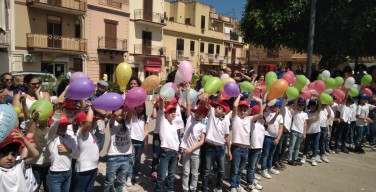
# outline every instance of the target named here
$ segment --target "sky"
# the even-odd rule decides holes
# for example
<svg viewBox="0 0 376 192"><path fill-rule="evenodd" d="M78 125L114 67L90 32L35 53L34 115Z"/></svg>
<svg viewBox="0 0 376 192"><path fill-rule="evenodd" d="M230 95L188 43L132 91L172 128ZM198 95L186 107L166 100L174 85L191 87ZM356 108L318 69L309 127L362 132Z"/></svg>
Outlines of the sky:
<svg viewBox="0 0 376 192"><path fill-rule="evenodd" d="M211 5L212 6L215 8L217 13L224 14L224 15L233 14L234 11L235 13L235 17L238 21L239 20L242 18L242 13L247 0L197 0L200 2Z"/></svg>

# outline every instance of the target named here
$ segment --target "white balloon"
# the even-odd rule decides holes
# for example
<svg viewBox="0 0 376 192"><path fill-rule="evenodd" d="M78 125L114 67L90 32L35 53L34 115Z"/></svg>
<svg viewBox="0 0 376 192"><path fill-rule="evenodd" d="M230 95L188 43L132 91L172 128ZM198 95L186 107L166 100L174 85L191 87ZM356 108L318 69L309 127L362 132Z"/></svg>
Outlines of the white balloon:
<svg viewBox="0 0 376 192"><path fill-rule="evenodd" d="M345 88L352 88L355 83L355 79L352 77L350 77L346 79L344 84Z"/></svg>
<svg viewBox="0 0 376 192"><path fill-rule="evenodd" d="M328 70L324 70L321 75L322 79L323 80L324 80L330 77L330 72Z"/></svg>
<svg viewBox="0 0 376 192"><path fill-rule="evenodd" d="M277 100L275 99L272 100L266 105L271 106L275 105L275 104Z"/></svg>
<svg viewBox="0 0 376 192"><path fill-rule="evenodd" d="M333 93L333 89L326 89L324 92L328 94L332 94Z"/></svg>
<svg viewBox="0 0 376 192"><path fill-rule="evenodd" d="M229 77L229 75L225 73L226 74L222 74L220 78L222 80Z"/></svg>
<svg viewBox="0 0 376 192"><path fill-rule="evenodd" d="M361 86L360 85L354 84L352 87L359 90L360 92Z"/></svg>
<svg viewBox="0 0 376 192"><path fill-rule="evenodd" d="M176 71L174 82L177 86L178 85L182 83L186 83L185 82L182 77L179 71L180 70Z"/></svg>
<svg viewBox="0 0 376 192"><path fill-rule="evenodd" d="M302 90L305 90L310 82L307 77L306 82L306 83Z"/></svg>

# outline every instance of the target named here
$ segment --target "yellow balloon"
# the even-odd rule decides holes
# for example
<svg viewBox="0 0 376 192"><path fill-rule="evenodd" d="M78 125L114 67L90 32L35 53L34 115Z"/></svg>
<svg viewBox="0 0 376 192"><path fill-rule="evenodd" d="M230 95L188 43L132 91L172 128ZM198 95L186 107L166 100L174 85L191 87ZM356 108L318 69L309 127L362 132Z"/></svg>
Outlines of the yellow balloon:
<svg viewBox="0 0 376 192"><path fill-rule="evenodd" d="M223 90L226 83L229 82L236 82L233 78L229 77L228 77L226 78L225 78L221 80L222 84L221 90Z"/></svg>
<svg viewBox="0 0 376 192"><path fill-rule="evenodd" d="M14 107L14 108L16 112L18 117L20 115L22 111L20 107Z"/></svg>
<svg viewBox="0 0 376 192"><path fill-rule="evenodd" d="M132 69L129 63L123 62L116 67L116 72L115 70L116 77L119 87L120 91L121 91L125 90L126 86L128 83L132 75Z"/></svg>
<svg viewBox="0 0 376 192"><path fill-rule="evenodd" d="M160 82L160 78L158 76L154 75L151 75L147 77L142 83L141 87L145 89L147 91L151 91L155 89L159 86Z"/></svg>

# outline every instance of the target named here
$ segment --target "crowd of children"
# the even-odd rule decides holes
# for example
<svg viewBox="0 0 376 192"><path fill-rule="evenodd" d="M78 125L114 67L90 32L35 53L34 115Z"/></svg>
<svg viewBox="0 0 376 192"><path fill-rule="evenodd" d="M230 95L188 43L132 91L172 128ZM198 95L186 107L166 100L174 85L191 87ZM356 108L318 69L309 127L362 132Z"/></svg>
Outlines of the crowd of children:
<svg viewBox="0 0 376 192"><path fill-rule="evenodd" d="M375 107L367 102L372 98L362 93L356 98L347 96L342 104L333 103L329 105L322 104L319 98L307 100L300 98L291 101L286 97L278 98L271 104L257 96L245 96L241 94L237 97L229 100L223 100L219 92L215 97L200 92L196 103L192 103L188 93L183 102L182 91L190 92L190 84L180 84L176 96L169 102L166 97L161 96L152 101L153 107L151 118L157 120L153 133L153 157L151 178L155 181L154 191L175 191L174 181L179 160L183 166L181 191L208 191L214 187L214 191L223 191L223 182L226 177L225 167L226 157L230 163L229 181L231 192L256 191L264 189L260 184L261 178L256 174L259 170L261 176L268 179L286 169L286 163L292 166L301 165L309 161L313 167L323 162L329 163L328 153L347 153L351 150L357 153L364 153L363 142L375 117L372 111ZM138 175L140 171L141 156L147 145L149 130L149 120L145 103L135 108L122 107L114 111L105 111L92 108L90 99L79 101L73 101L65 98L67 87L57 99L53 99L54 112L48 120L38 121L39 111L31 111L31 105L38 100L50 100L50 94L41 91L41 81L34 75L24 76L24 86L18 87L16 92L11 91L7 80L13 77L8 73L2 75L0 85L0 102L11 104L22 109L17 127L0 144L0 191L38 191L42 188L46 191L93 191L98 172L99 152L103 149L105 132L107 128L110 136L106 159L106 174L102 191L123 191L134 183L142 185ZM128 88L140 86L140 80L131 78ZM216 176L214 186L209 186L212 173ZM241 182L242 174L246 170L246 186ZM104 89L109 85L105 82L98 82ZM303 155L299 157L301 147ZM202 185L197 185L200 178ZM94 98L101 95L95 94ZM259 162L261 167L257 169Z"/></svg>

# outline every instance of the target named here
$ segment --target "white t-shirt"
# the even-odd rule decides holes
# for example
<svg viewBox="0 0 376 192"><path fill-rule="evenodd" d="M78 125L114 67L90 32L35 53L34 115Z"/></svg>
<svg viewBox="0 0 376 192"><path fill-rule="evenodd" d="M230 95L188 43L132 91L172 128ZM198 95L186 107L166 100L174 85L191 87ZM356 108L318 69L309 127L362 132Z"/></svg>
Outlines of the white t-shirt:
<svg viewBox="0 0 376 192"><path fill-rule="evenodd" d="M250 145L250 135L251 123L253 116L246 116L245 118L241 119L237 114L232 120L232 143L235 143L245 145Z"/></svg>
<svg viewBox="0 0 376 192"><path fill-rule="evenodd" d="M308 117L310 118L314 116L317 117L313 120L307 121L307 128L306 132L307 134L311 134L321 132L320 123L320 119L317 112L308 112Z"/></svg>
<svg viewBox="0 0 376 192"><path fill-rule="evenodd" d="M340 111L340 118L346 123L350 124L352 119L352 111L350 107L344 104L342 106L341 104Z"/></svg>
<svg viewBox="0 0 376 192"><path fill-rule="evenodd" d="M329 110L327 106L326 108L324 108L321 110L319 115L320 119L320 127L327 127L326 122L328 118L329 111L330 109Z"/></svg>
<svg viewBox="0 0 376 192"><path fill-rule="evenodd" d="M76 143L77 146L77 132L76 135L74 133L72 124L71 124L67 126L67 129L66 134L71 136L74 140ZM77 131L78 133L78 130Z"/></svg>
<svg viewBox="0 0 376 192"><path fill-rule="evenodd" d="M308 118L308 116L306 112L302 111L296 111L296 112L293 117L292 123L292 127L291 129L300 133L303 134L304 128L304 124Z"/></svg>
<svg viewBox="0 0 376 192"><path fill-rule="evenodd" d="M79 156L79 152L75 141L70 135L66 134L63 136L57 135L58 127L60 119L61 113L56 113L56 111L53 117L53 121L46 136L47 145L51 155L50 154L50 159L51 165L49 170L59 172L63 171L67 171L71 169L72 158L77 159ZM72 150L71 154L63 153L65 154L59 154L57 146L61 144L65 145Z"/></svg>
<svg viewBox="0 0 376 192"><path fill-rule="evenodd" d="M371 110L375 107L373 105L369 105L367 102L365 105L358 105L356 113L356 115L359 115L361 117L368 117L370 108ZM356 122L356 126L367 126L368 124L369 123L365 120L363 120L357 119Z"/></svg>
<svg viewBox="0 0 376 192"><path fill-rule="evenodd" d="M279 128L280 124L283 124L283 118L281 114L278 114L278 115L273 124L269 124L267 129L265 135L273 137L277 137L278 136ZM275 112L271 112L268 114L266 114L266 119L265 117L266 122L270 122L274 117L275 116Z"/></svg>
<svg viewBox="0 0 376 192"><path fill-rule="evenodd" d="M250 148L253 149L259 149L263 147L263 144L265 135L265 131L264 122L266 122L262 119L260 119L255 122L252 122L251 125L251 131L250 144Z"/></svg>
<svg viewBox="0 0 376 192"><path fill-rule="evenodd" d="M189 148L195 145L201 140L201 136L205 129L206 129L206 125L204 125L201 121L197 121L194 117L193 119L192 116L189 116L187 120L186 126L183 138L181 144L180 148L181 146L184 150L185 149ZM200 148L199 148L192 152L195 153L193 154L199 155L200 151Z"/></svg>
<svg viewBox="0 0 376 192"><path fill-rule="evenodd" d="M130 132L128 127L124 127L124 123L119 123L115 120L114 124L113 125L110 129L110 142L108 150L107 155L111 156L120 155L129 155L133 153L133 147L130 136Z"/></svg>
<svg viewBox="0 0 376 192"><path fill-rule="evenodd" d="M178 103L176 106L176 116L172 123L178 128L176 129L184 129L184 123L181 113L181 108Z"/></svg>
<svg viewBox="0 0 376 192"><path fill-rule="evenodd" d="M15 166L9 169L4 168L0 167L0 191L3 192L32 192L34 188L27 184L27 181L25 177L25 173L26 169L25 168L25 164L24 160L16 160L15 165Z"/></svg>
<svg viewBox="0 0 376 192"><path fill-rule="evenodd" d="M79 157L77 160L76 168L77 172L82 172L92 170L97 168L98 166L99 154L99 150L95 136L90 132L85 133L87 134L82 134L80 130L77 135L78 148L80 153Z"/></svg>
<svg viewBox="0 0 376 192"><path fill-rule="evenodd" d="M179 150L179 145L180 143L177 132L178 128L177 127L173 122L171 124L165 117L164 112L163 110L159 110L158 113L159 113L161 118L160 125L160 130L159 134L161 142L161 147L171 149L177 151Z"/></svg>
<svg viewBox="0 0 376 192"><path fill-rule="evenodd" d="M290 131L292 122L292 115L294 115L290 112L292 111L285 105L289 102L287 100L283 100L283 104L281 108L281 114L284 120L284 124L283 122L285 128L289 130L287 131Z"/></svg>
<svg viewBox="0 0 376 192"><path fill-rule="evenodd" d="M354 103L350 105L351 113L351 121L356 121L357 120L356 117L357 109L357 105L358 104Z"/></svg>
<svg viewBox="0 0 376 192"><path fill-rule="evenodd" d="M135 115L133 115L129 124L129 126L131 133L131 139L133 139L139 141L144 141L145 137L144 130L145 123L148 124L149 120L148 116L146 119L146 123L144 120L144 117L139 118Z"/></svg>
<svg viewBox="0 0 376 192"><path fill-rule="evenodd" d="M215 110L212 106L209 111L208 118L208 123L206 131L205 129L206 135L206 141L215 145L216 145L220 146L225 144L225 135L230 134L229 125L230 127L230 121L228 116L226 115L225 117L221 118L217 118L215 115Z"/></svg>

